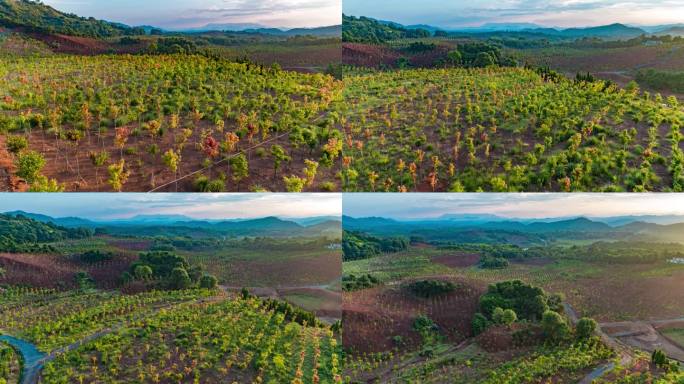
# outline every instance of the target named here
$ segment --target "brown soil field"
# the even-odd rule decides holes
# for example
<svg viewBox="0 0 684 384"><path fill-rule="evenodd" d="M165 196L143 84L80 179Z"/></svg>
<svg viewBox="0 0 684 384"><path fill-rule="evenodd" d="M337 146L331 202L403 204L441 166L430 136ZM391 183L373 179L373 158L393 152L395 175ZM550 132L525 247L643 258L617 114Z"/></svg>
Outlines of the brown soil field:
<svg viewBox="0 0 684 384"><path fill-rule="evenodd" d="M114 238L107 239L108 244L119 249L129 251L133 251L137 252L149 250L153 243L153 241L151 240L144 239L126 240Z"/></svg>
<svg viewBox="0 0 684 384"><path fill-rule="evenodd" d="M433 50L425 52L415 53L406 53L386 46L356 43L343 43L342 48L342 62L347 65L376 68L383 66L388 67L395 67L399 58L406 58L412 67L425 68L433 67L438 59L444 57L451 48L447 45L439 45Z"/></svg>
<svg viewBox="0 0 684 384"><path fill-rule="evenodd" d="M270 52L266 51L260 52L255 52L248 55L251 60L257 63L268 65L273 63L277 63L284 69L302 72L312 72L324 69L330 64L338 64L342 62L342 54L339 45L331 45L293 47L289 50L282 52Z"/></svg>
<svg viewBox="0 0 684 384"><path fill-rule="evenodd" d="M598 278L582 278L575 281L567 281L560 279L551 282L545 289L549 292L564 292L568 300L577 310L582 311L581 315L594 317L599 322L611 322L625 320L655 320L681 317L684 313L684 271L667 276L641 277L635 279L633 272L626 274L620 271L615 271L615 275Z"/></svg>
<svg viewBox="0 0 684 384"><path fill-rule="evenodd" d="M440 328L449 341L457 343L471 336L471 320L478 307L479 298L486 288L484 284L463 280L454 280L458 285L457 289L451 293L430 299L418 298L398 286L376 287L364 290L343 293L343 311L342 315L343 333L343 346L354 353L366 353L386 351L399 346L392 338L401 335L402 345L410 348L417 346L420 341L419 335L413 330L412 325L416 317L423 314L431 318Z"/></svg>
<svg viewBox="0 0 684 384"><path fill-rule="evenodd" d="M80 271L85 271L92 277L98 288L109 289L118 286L120 277L134 259L130 256L119 256L110 261L92 264L84 264L75 262L60 256L41 254L22 254L0 253L0 264L6 271L4 279L0 279L3 283L14 285L27 285L48 288L72 288L76 285L74 279L75 274Z"/></svg>
<svg viewBox="0 0 684 384"><path fill-rule="evenodd" d="M209 125L203 122L193 133L182 152L182 159L176 176L167 168L162 159L162 155L168 148L174 148L176 137L180 135L181 130L169 130L163 137L152 138L144 132L137 136L131 135L124 150L117 149L114 143L116 132L112 128L103 133L101 140L92 133L77 144L61 140L57 142L51 135L33 130L29 137L29 148L37 151L43 154L46 164L42 172L46 177L56 179L65 185L67 191L90 192L114 191L107 182L107 166L97 168L92 163L89 153L107 151L110 164L116 162L121 158L125 159L130 175L123 187L123 192L142 192L151 190L186 175L204 168L202 164L208 156L199 148L202 129ZM249 162L249 176L238 183L233 181L227 160L201 173L213 179L222 174L228 176L225 185L226 191L236 191L245 192L257 186L273 191L286 191L282 175L301 174L305 166L304 160L308 158L318 159L318 154L310 155L308 148L293 148L286 134L281 137L273 136L263 146L266 156L258 157L256 148L246 152ZM291 162L284 162L276 175L269 149L276 144L281 145L292 158ZM160 192L194 191L193 182L198 175L193 175L156 191ZM335 180L335 167L328 168L319 166L316 182ZM237 149L244 150L250 147L248 143L240 143ZM153 154L149 150L154 144L159 150ZM132 131L137 128L137 124L132 124L127 127ZM309 190L314 191L319 190L317 182ZM253 147L259 142L255 139ZM227 127L225 132L231 131Z"/></svg>
<svg viewBox="0 0 684 384"><path fill-rule="evenodd" d="M315 285L323 285L340 278L341 274L341 254L337 252L328 252L312 257L289 258L285 260L272 259L256 260L233 260L227 261L216 258L216 262L206 262L205 266L208 272L218 276L221 281L230 286L256 286L281 287L297 287Z"/></svg>
<svg viewBox="0 0 684 384"><path fill-rule="evenodd" d="M369 67L377 67L381 65L389 66L393 66L400 56L397 52L385 47L373 45L354 43L342 43L342 62L346 65Z"/></svg>
<svg viewBox="0 0 684 384"><path fill-rule="evenodd" d="M137 53L145 49L147 45L146 43L140 44L124 45L116 44L103 40L85 37L81 37L58 34L50 34L30 32L26 35L47 45L53 52L57 53L81 55L93 55L109 53L131 53L129 54Z"/></svg>
<svg viewBox="0 0 684 384"><path fill-rule="evenodd" d="M12 155L7 150L5 142L6 140L4 136L0 135L0 192L9 192L16 191L21 192L26 190L27 188L25 181L15 175L16 169Z"/></svg>
<svg viewBox="0 0 684 384"><path fill-rule="evenodd" d="M581 54L551 57L550 62L551 67L574 72L591 72L610 71L629 70L641 67L646 67L658 61L663 53L663 47L656 46L654 47L641 46L635 47L605 50L607 49L587 50L587 54Z"/></svg>
<svg viewBox="0 0 684 384"><path fill-rule="evenodd" d="M456 254L442 255L435 257L431 259L433 262L441 264L451 268L465 268L479 264L480 255L475 253L458 253Z"/></svg>
<svg viewBox="0 0 684 384"><path fill-rule="evenodd" d="M515 323L510 326L496 325L489 327L481 334L475 338L476 343L485 350L493 353L512 350L523 346L516 345L513 336L514 332L526 329L531 330L531 336L527 345L535 345L543 342L543 333L540 327L536 325L529 325L521 323Z"/></svg>

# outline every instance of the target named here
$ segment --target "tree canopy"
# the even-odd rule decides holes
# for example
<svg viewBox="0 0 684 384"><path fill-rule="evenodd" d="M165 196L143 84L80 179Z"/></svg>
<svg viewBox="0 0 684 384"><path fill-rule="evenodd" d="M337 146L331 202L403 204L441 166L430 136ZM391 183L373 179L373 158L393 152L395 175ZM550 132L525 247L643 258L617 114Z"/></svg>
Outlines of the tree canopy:
<svg viewBox="0 0 684 384"><path fill-rule="evenodd" d="M133 28L120 24L112 23L92 18L87 18L61 12L39 1L21 0L9 0L0 2L0 26L25 28L30 31L46 33L56 33L77 36L100 38L127 35L144 35L146 31L142 28Z"/></svg>

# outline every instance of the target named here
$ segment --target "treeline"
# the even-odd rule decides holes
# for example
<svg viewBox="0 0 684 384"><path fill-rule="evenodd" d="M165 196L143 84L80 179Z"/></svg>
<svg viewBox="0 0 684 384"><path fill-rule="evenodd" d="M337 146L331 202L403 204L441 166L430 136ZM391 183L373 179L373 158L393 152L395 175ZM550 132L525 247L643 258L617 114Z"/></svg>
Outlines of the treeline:
<svg viewBox="0 0 684 384"><path fill-rule="evenodd" d="M684 246L676 243L659 243L628 241L607 242L600 241L589 245L581 246L573 246L561 249L559 257L578 259L589 261L603 262L610 263L615 262L635 264L649 264L673 258L684 257Z"/></svg>
<svg viewBox="0 0 684 384"><path fill-rule="evenodd" d="M352 291L370 288L379 284L380 284L380 280L377 278L370 274L366 274L359 276L352 274L342 276L342 287L343 291Z"/></svg>
<svg viewBox="0 0 684 384"><path fill-rule="evenodd" d="M401 237L395 237L381 238L359 232L354 232L344 231L342 240L343 256L343 261L363 259L376 256L382 253L392 253L407 250L409 243L408 239Z"/></svg>
<svg viewBox="0 0 684 384"><path fill-rule="evenodd" d="M358 17L343 15L342 42L364 43L379 44L392 40L407 38L419 38L430 37L431 33L427 30L423 29L409 29L396 25L380 23L376 20L366 17Z"/></svg>
<svg viewBox="0 0 684 384"><path fill-rule="evenodd" d="M663 71L651 69L637 71L636 80L640 85L644 85L659 90L668 90L673 92L684 93L684 71Z"/></svg>
<svg viewBox="0 0 684 384"><path fill-rule="evenodd" d="M514 259L533 258L544 258L557 259L562 258L601 262L615 262L635 264L644 263L653 263L674 258L684 257L684 246L676 243L658 243L635 241L600 241L585 245L575 245L567 247L555 246L534 246L525 248L510 244L456 244L439 246L444 249L466 252L477 253L481 255L481 266L488 268L499 268L507 266L501 260L506 261Z"/></svg>
<svg viewBox="0 0 684 384"><path fill-rule="evenodd" d="M121 279L125 283L131 283L136 281L148 284L155 288L170 289L185 289L196 287L211 289L215 288L218 283L217 278L204 272L201 266L197 265L191 266L185 257L168 251L152 251L139 254L139 260L131 264L129 270L124 272Z"/></svg>
<svg viewBox="0 0 684 384"><path fill-rule="evenodd" d="M263 301L264 303L264 307L275 312L283 314L285 318L285 320L308 326L324 327L324 324L319 321L313 313L294 306L287 302L273 299L267 299Z"/></svg>
<svg viewBox="0 0 684 384"><path fill-rule="evenodd" d="M541 288L530 285L518 280L500 282L490 285L486 293L479 298L479 312L474 315L472 322L472 330L475 335L480 334L491 326L503 325L508 326L519 321L524 327L512 333L513 342L519 346L536 344L535 328L540 328L542 340L551 345L555 345L571 343L577 341L585 342L593 338L598 323L592 319L584 317L579 319L574 330L564 315L563 294L548 294Z"/></svg>
<svg viewBox="0 0 684 384"><path fill-rule="evenodd" d="M503 66L517 66L517 62L512 58L503 54L500 46L485 42L469 42L458 45L456 50L451 52L447 55L448 60L459 66L466 67L486 67L494 65Z"/></svg>
<svg viewBox="0 0 684 384"><path fill-rule="evenodd" d="M54 252L54 248L44 243L48 243L70 239L79 239L91 237L94 233L93 229L81 228L69 228L63 227L50 223L45 223L20 215L15 216L0 214L0 251L7 252Z"/></svg>
<svg viewBox="0 0 684 384"><path fill-rule="evenodd" d="M22 0L0 1L0 25L8 27L19 27L34 32L63 34L67 35L100 38L128 35L144 35L146 31L142 28L132 28L127 26L89 18L80 17L76 15L60 12L38 1Z"/></svg>
<svg viewBox="0 0 684 384"><path fill-rule="evenodd" d="M650 43L660 44L665 43L675 43L684 42L684 37L667 35L658 36L654 35L642 35L634 38L623 40L606 40L596 37L586 37L578 39L572 42L565 42L559 45L576 48L625 48L639 46Z"/></svg>
<svg viewBox="0 0 684 384"><path fill-rule="evenodd" d="M456 250L464 252L477 253L481 256L479 266L486 269L502 269L508 267L510 259L533 257L546 257L545 247L539 247L523 248L514 244L457 244L440 247L451 250Z"/></svg>

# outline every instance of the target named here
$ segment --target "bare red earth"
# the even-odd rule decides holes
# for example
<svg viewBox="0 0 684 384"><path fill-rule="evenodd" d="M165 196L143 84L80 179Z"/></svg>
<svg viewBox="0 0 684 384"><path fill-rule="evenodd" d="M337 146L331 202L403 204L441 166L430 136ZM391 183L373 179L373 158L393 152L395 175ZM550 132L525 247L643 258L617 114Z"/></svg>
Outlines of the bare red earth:
<svg viewBox="0 0 684 384"><path fill-rule="evenodd" d="M402 287L379 287L358 291L343 293L343 346L354 353L382 352L397 347L414 347L421 341L419 336L412 326L416 317L422 314L426 315L436 323L448 340L457 343L471 336L471 320L478 307L479 297L486 289L484 284L459 279L456 291L435 298L425 299L414 296ZM400 335L402 342L399 346L393 339Z"/></svg>
<svg viewBox="0 0 684 384"><path fill-rule="evenodd" d="M444 265L451 268L464 268L479 264L480 255L475 253L457 253L455 254L442 255L432 258L433 262Z"/></svg>
<svg viewBox="0 0 684 384"><path fill-rule="evenodd" d="M48 288L71 288L75 286L74 275L81 270L87 272L99 288L110 289L118 286L121 274L127 269L134 258L130 256L117 256L114 260L91 264L78 263L61 256L45 254L22 254L0 253L0 265L7 272L1 282L12 285L27 285Z"/></svg>

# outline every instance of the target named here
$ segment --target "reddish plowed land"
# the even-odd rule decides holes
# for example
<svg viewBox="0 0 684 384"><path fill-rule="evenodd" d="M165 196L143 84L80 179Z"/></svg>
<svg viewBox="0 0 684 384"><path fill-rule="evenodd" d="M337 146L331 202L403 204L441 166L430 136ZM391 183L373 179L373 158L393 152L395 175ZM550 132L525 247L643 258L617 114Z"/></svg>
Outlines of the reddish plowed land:
<svg viewBox="0 0 684 384"><path fill-rule="evenodd" d="M447 54L453 48L447 45L436 45L434 49L422 52L410 52L385 46L368 44L354 43L343 43L342 50L342 62L347 65L375 68L384 67L397 67L399 58L405 58L408 64L413 67L426 68L435 66L439 60L444 58Z"/></svg>
<svg viewBox="0 0 684 384"><path fill-rule="evenodd" d="M667 276L641 277L637 280L621 275L590 279L580 279L574 282L552 282L547 290L553 292L568 292L568 299L574 307L584 309L583 315L593 316L597 321L605 322L617 321L624 319L655 320L682 317L682 303L684 303L684 271ZM640 273L634 271L630 273Z"/></svg>
<svg viewBox="0 0 684 384"><path fill-rule="evenodd" d="M136 251L145 251L149 250L153 243L153 240L143 239L117 239L116 238L108 240L108 244L115 247L123 250Z"/></svg>
<svg viewBox="0 0 684 384"><path fill-rule="evenodd" d="M281 51L271 51L267 50L252 52L248 56L252 61L269 65L277 62L282 68L302 72L310 72L319 71L326 68L330 64L336 64L342 62L342 55L339 42L336 44L330 44L310 46L297 46Z"/></svg>
<svg viewBox="0 0 684 384"><path fill-rule="evenodd" d="M343 293L343 343L345 348L355 353L365 353L386 351L398 347L416 347L420 341L420 336L413 328L413 321L420 315L426 315L434 321L449 341L457 343L471 336L471 325L472 317L477 311L480 296L485 290L484 284L459 281L455 290L451 293L428 299L416 297L404 288L396 287L379 287L358 291Z"/></svg>
<svg viewBox="0 0 684 384"><path fill-rule="evenodd" d="M515 332L525 329L531 331L526 342L530 345L534 345L543 342L543 333L540 326L533 326L525 324L516 323L509 326L499 325L490 326L482 333L475 338L478 345L488 352L494 353L512 350L520 347L523 345L517 344L513 336Z"/></svg>
<svg viewBox="0 0 684 384"><path fill-rule="evenodd" d="M453 268L464 268L476 265L480 262L480 255L475 253L456 253L454 254L443 255L437 256L432 258L432 261Z"/></svg>
<svg viewBox="0 0 684 384"><path fill-rule="evenodd" d="M114 260L86 265L74 262L62 256L43 254L26 254L0 253L0 265L6 271L3 283L13 285L26 285L47 288L72 288L76 286L74 278L77 272L85 270L99 288L111 289L119 285L121 275L135 258L128 256L118 256Z"/></svg>
<svg viewBox="0 0 684 384"><path fill-rule="evenodd" d="M201 150L203 130L210 129L209 124L199 124L202 128L194 130L188 141L189 145L181 149L180 155L182 159L176 175L170 171L163 161L161 150L151 154L149 149L155 146L162 148L173 147L183 134L180 130L169 132L162 137L153 138L146 134L130 138L127 145L128 153L122 152L113 145L117 131L110 130L102 134L101 138L93 136L78 143L78 146L56 141L53 137L42 132L34 132L29 139L32 148L39 149L46 159L46 164L43 170L45 176L59 180L64 183L68 191L95 192L112 191L112 187L108 184L107 167L95 167L89 154L106 152L108 158L112 160L124 159L129 166L130 175L122 191L147 191L160 187L159 192L189 191L193 190L196 177L187 177L177 182L172 182L182 176L204 168L202 174L211 178L217 178L221 175L232 175L232 170L228 160L205 169L206 154ZM258 185L276 191L285 189L282 176L300 172L305 166L304 161L308 150L292 148L286 135L273 140L263 146L263 150L270 150L272 145L280 145L290 153L297 153L290 162L284 163L276 173L273 168L273 162L269 155L258 156L255 149L247 150L251 175L237 183L229 179L227 188L231 191L248 191L250 186ZM320 168L318 177L324 180L332 180L336 170ZM129 131L136 129L135 124L123 128ZM249 147L248 143L236 148Z"/></svg>
<svg viewBox="0 0 684 384"><path fill-rule="evenodd" d="M255 281L263 285L277 287L316 285L325 284L339 278L341 274L341 256L339 252L328 252L310 257L302 257L283 259L272 258L259 260L227 260L219 258L203 261L208 271L237 286L253 286Z"/></svg>
<svg viewBox="0 0 684 384"><path fill-rule="evenodd" d="M26 183L21 179L15 176L16 168L13 157L7 150L5 137L0 136L0 192L8 192L23 191L27 189Z"/></svg>
<svg viewBox="0 0 684 384"><path fill-rule="evenodd" d="M401 55L389 48L381 46L355 43L343 43L342 48L342 56L344 64L364 67L393 66Z"/></svg>

